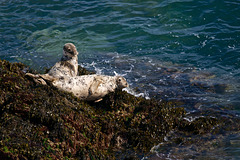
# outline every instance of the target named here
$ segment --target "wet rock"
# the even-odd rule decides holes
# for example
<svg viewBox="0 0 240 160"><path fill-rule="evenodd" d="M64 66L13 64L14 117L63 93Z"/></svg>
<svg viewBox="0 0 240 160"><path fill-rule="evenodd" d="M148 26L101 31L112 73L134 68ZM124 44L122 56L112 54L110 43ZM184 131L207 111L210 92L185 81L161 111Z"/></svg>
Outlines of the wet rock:
<svg viewBox="0 0 240 160"><path fill-rule="evenodd" d="M20 63L10 63L4 60L0 60L0 157L7 159L119 159L136 159L148 153L153 146L165 141L165 137L174 131L177 136L171 141L179 144L186 141L182 135L203 135L208 133L215 134L219 133L221 128L228 129L232 129L233 123L228 123L230 127L222 127L225 126L220 119L212 117L206 116L198 118L191 122L185 119L186 111L180 106L184 102L162 101L160 102L154 99L148 100L141 97L136 97L118 89L115 93L111 93L106 96L98 103L87 102L81 101L70 93L64 92L57 89L50 85L39 85L24 75L28 67ZM92 73L80 67L80 74L90 74Z"/></svg>

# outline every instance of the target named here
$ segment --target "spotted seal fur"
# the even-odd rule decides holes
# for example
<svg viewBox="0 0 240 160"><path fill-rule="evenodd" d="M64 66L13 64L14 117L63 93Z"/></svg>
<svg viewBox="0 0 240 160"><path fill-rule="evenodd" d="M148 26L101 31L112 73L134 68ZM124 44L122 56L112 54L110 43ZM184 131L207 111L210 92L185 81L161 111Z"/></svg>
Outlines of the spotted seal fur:
<svg viewBox="0 0 240 160"><path fill-rule="evenodd" d="M68 76L64 76L57 78L52 77L52 76L45 77L43 78L47 81L51 81L52 84L59 89L62 90L73 93L75 96L82 100L99 102L106 95L111 92L113 92L117 89L122 89L128 87L128 84L125 78L121 76L114 76L100 75L94 74L92 75L85 75L73 77Z"/></svg>
<svg viewBox="0 0 240 160"><path fill-rule="evenodd" d="M63 55L61 59L61 61L57 62L50 70L47 74L48 74L54 77L67 76L73 76L71 77L77 76L78 68L78 53L76 48L74 44L70 43L66 43L63 48Z"/></svg>
<svg viewBox="0 0 240 160"><path fill-rule="evenodd" d="M45 77L44 79L45 76L47 80L50 77L56 77L69 76L73 77L77 76L78 72L78 53L76 48L74 44L70 43L66 43L63 48L63 56L62 56L60 61L55 64L49 71L47 74L44 74L40 75L40 74L35 75L30 73L26 73L26 75L33 78L35 82L46 85L46 82L44 81Z"/></svg>

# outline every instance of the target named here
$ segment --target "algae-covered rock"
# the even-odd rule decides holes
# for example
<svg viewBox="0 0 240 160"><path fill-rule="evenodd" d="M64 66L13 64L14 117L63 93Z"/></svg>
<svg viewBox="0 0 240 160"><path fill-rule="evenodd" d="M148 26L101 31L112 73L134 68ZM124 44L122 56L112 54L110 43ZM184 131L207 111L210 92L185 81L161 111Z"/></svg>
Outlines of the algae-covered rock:
<svg viewBox="0 0 240 160"><path fill-rule="evenodd" d="M4 60L0 60L0 157L7 159L128 159L126 158L138 159L138 155L143 155L151 150L152 147L164 141L165 137L174 131L178 136L172 140L179 143L186 140L180 136L193 134L198 135L209 133L215 134L220 131L219 126L225 126L219 119L207 116L198 118L191 122L186 120L184 108L178 107L183 104L179 102L168 102L152 100L147 100L141 97L138 98L123 91L118 90L114 93L107 94L100 103L94 103L81 101L69 93L61 91L50 85L45 86L36 84L25 76L25 71L32 72L26 66L20 63L10 63ZM92 73L80 67L79 74L90 74ZM219 129L213 129L214 127Z"/></svg>

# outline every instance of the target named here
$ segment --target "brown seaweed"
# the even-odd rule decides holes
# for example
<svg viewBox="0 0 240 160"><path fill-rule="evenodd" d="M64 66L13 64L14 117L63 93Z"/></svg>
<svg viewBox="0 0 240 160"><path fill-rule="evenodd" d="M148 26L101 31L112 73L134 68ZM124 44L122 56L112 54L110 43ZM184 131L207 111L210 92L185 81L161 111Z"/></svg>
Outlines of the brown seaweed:
<svg viewBox="0 0 240 160"><path fill-rule="evenodd" d="M35 82L24 75L26 71L33 72L28 67L21 63L12 63L0 59L0 157L7 159L137 159L145 154L148 154L152 147L164 141L164 137L174 132L175 134L171 142L176 144L187 143L186 137L192 135L218 134L225 130L239 130L229 118L224 120L219 117L211 117L207 115L196 119L190 122L184 119L186 112L181 106L183 102L159 101L153 99L149 100L131 95L124 91L117 90L115 93L109 93L100 103L94 103L81 101L70 93L60 91L56 88L50 85L45 86L34 83ZM83 74L93 74L81 67L78 73ZM188 141L188 143L196 143L196 141Z"/></svg>

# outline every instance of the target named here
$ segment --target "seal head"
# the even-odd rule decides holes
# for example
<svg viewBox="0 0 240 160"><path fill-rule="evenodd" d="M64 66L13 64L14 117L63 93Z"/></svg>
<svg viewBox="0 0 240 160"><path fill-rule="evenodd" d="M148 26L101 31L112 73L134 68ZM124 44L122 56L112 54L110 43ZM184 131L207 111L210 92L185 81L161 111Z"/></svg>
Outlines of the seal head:
<svg viewBox="0 0 240 160"><path fill-rule="evenodd" d="M72 57L76 57L78 54L77 50L74 44L70 43L66 43L63 48L63 56L61 60L64 61L71 59Z"/></svg>
<svg viewBox="0 0 240 160"><path fill-rule="evenodd" d="M116 76L116 81L117 87L118 89L122 89L128 87L129 87L129 86L125 78L121 76Z"/></svg>

